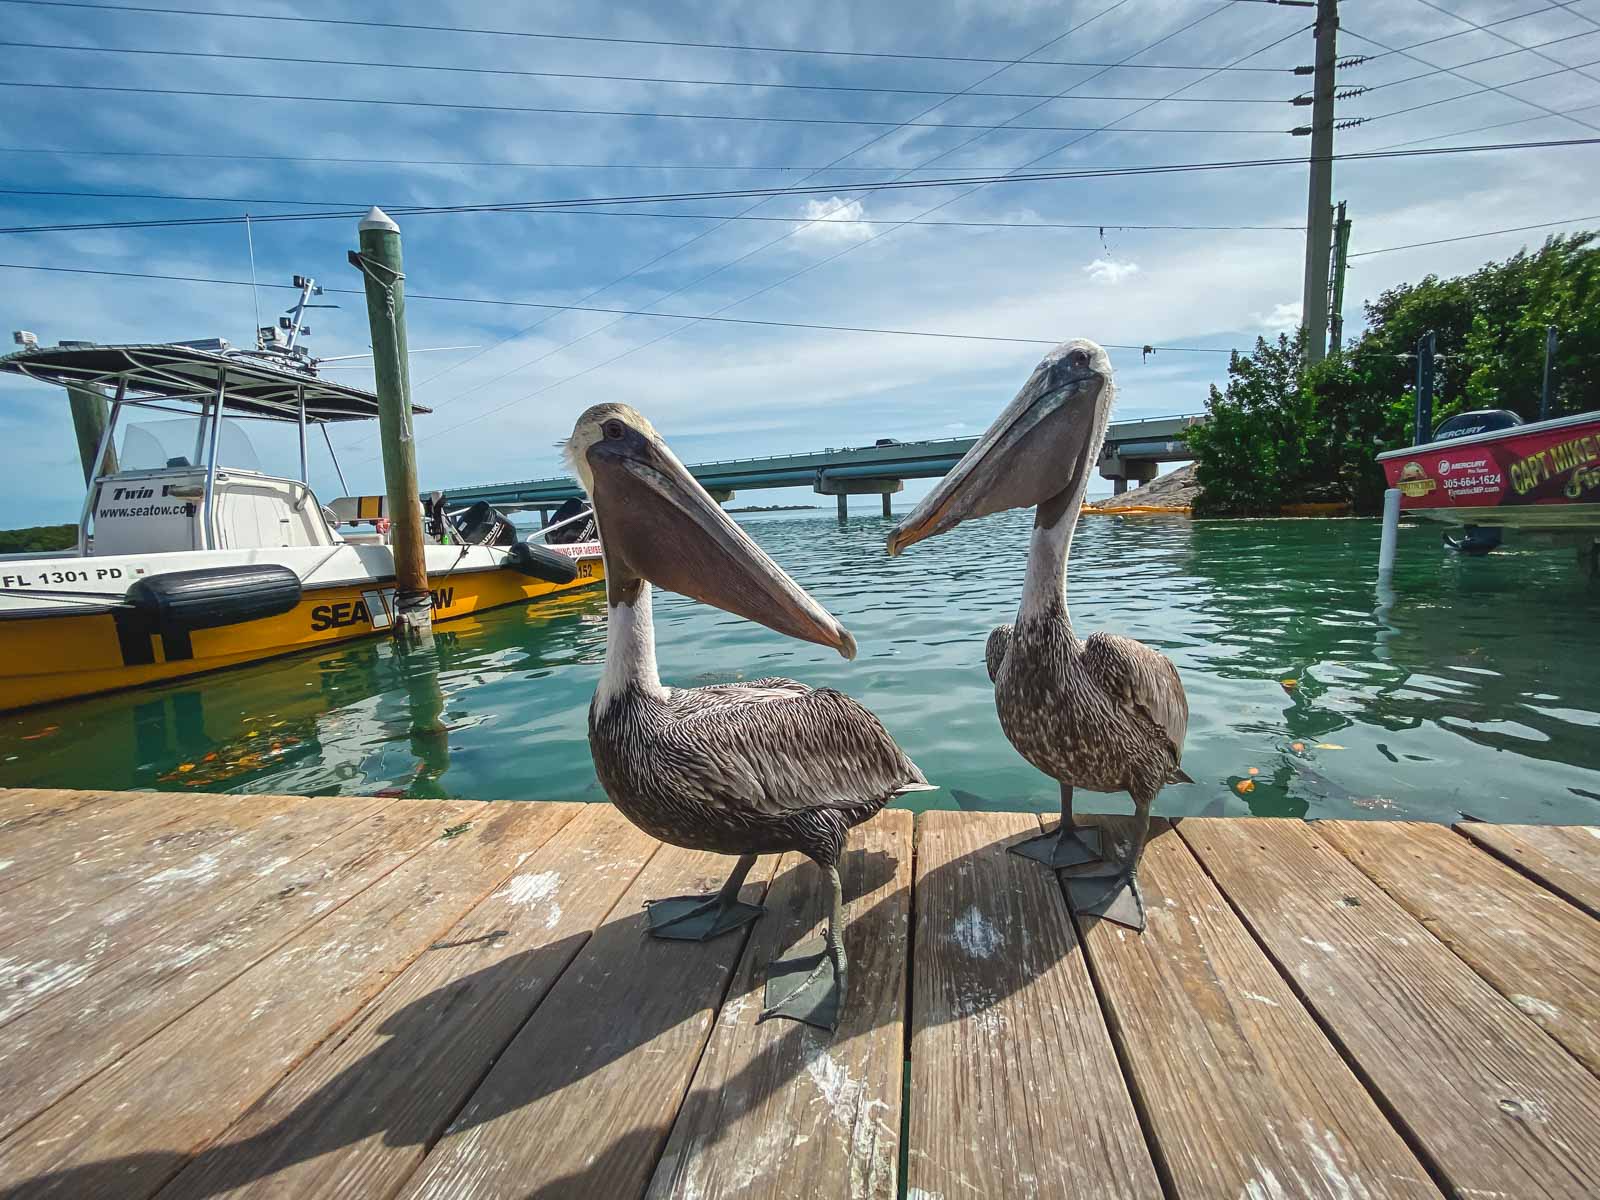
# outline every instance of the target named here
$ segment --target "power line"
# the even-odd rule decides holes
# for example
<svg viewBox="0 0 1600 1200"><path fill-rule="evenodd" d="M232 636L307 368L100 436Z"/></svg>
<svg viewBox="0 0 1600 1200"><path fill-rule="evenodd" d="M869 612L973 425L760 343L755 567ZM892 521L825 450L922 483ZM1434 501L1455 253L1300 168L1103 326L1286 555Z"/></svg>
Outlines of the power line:
<svg viewBox="0 0 1600 1200"><path fill-rule="evenodd" d="M1130 0L1116 0L1112 4L1070 27L1064 32L1046 41L1018 59L1016 63L996 68L969 85L969 89L974 89L997 77L1013 65L1032 59L1073 35L1094 21L1109 14L1126 5ZM652 304L657 304L704 282L727 270L763 253L767 250L791 237L799 229L795 229L785 233L712 269L687 282L658 295ZM586 339L620 322L624 318L618 317L612 321L585 333L576 338L570 339L558 346L489 380L469 388L468 392L475 390L532 366L555 354L560 353ZM956 147L939 153L923 161L921 165L926 166L938 161L959 149L971 144L987 135L986 133L978 133L968 138ZM837 163L889 136L893 131L886 131L865 143L833 161ZM1007 118L1006 125L1034 111L1042 105L1043 101L1039 101L1019 113ZM913 121L933 112L949 101L942 100L912 117ZM527 333L531 332L555 317L552 315L519 332L513 337L520 337ZM1071 91L1091 81L1104 72L1097 72L1087 78L1071 85L1063 91ZM745 214L751 213L770 201L763 199L743 210ZM835 208L819 215L829 216L843 207L846 202L836 203ZM911 172L902 170L895 178L903 179ZM468 393L462 392L451 398L452 403ZM599 291L589 293L584 299L597 295ZM495 346L502 344L511 339L502 339ZM465 364L458 363L448 370ZM809 223L798 228L809 228ZM813 178L817 172L807 178ZM488 353L487 349L480 353ZM636 274L637 270L629 274ZM630 276L623 276L624 280Z"/></svg>
<svg viewBox="0 0 1600 1200"><path fill-rule="evenodd" d="M1591 29L1538 43L1455 64L1452 68L1437 67L1406 77L1366 86L1366 94L1432 77L1450 70L1459 70L1514 56L1523 52L1560 44L1583 38L1595 36L1600 30Z"/></svg>
<svg viewBox="0 0 1600 1200"><path fill-rule="evenodd" d="M478 419L564 385L674 336L698 322L690 321L685 324L568 375L545 384L526 397L515 398L478 415ZM891 233L892 229L873 234L863 241L847 247L807 267L792 273L721 306L709 316L720 316L738 305L767 293L797 277L835 260ZM1125 56L1124 61L1137 57L1192 28L1207 19L1232 7L1232 0L1185 24L1129 55ZM791 231L693 281L692 286L791 237L795 231ZM570 347L600 331L596 329L588 332L514 369L514 373L543 360ZM924 161L923 165L928 165L961 150L986 136L986 133L977 133L955 146ZM1070 85L1062 93L1069 92L1086 85L1112 68L1108 67ZM1027 116L1046 102L1041 101L1008 119L1008 123ZM1120 1L1087 20L1092 21L1121 7L1125 0ZM916 214L924 218L951 201L947 201ZM459 424L434 432L439 436L446 435L464 426ZM857 200L873 194L874 188L858 193ZM608 328L624 318L618 317L600 329ZM897 179L902 181L909 172L901 172ZM685 288L679 288L666 295L675 294ZM503 373L490 383L506 377ZM1081 29L1088 21L1079 24L1075 29Z"/></svg>
<svg viewBox="0 0 1600 1200"><path fill-rule="evenodd" d="M1591 221L1600 221L1600 214L1487 231L1381 248L1348 254L1349 258L1363 257L1417 248L1477 239L1505 234L1523 232Z"/></svg>
<svg viewBox="0 0 1600 1200"><path fill-rule="evenodd" d="M1527 117L1472 127L1468 129L1387 144L1377 148L1384 150L1415 146L1424 143L1451 137L1458 137L1518 125L1547 120L1552 116L1565 116L1572 113L1588 111L1600 106L1600 102L1557 111L1548 115L1542 113Z"/></svg>
<svg viewBox="0 0 1600 1200"><path fill-rule="evenodd" d="M406 302L419 301L556 310L828 332L840 332L1023 345L1055 346L1060 339L1031 338L808 322L798 322L626 309L549 304L526 301L407 292ZM236 287L252 287L251 281L219 278L0 262L0 269ZM1111 349L1168 351L1173 353L1218 354L1232 353L1229 349L1186 346L1144 346L1101 343ZM365 295L360 289L325 287L326 294L356 296ZM261 287L294 290L287 285L261 283Z"/></svg>
<svg viewBox="0 0 1600 1200"><path fill-rule="evenodd" d="M874 190L919 190L923 188L1095 178L1118 178L1286 166L1304 166L1303 156L1271 158L1001 174L977 178L963 177L922 180L887 180L851 187ZM535 212L546 209L768 196L801 195L835 191L837 184L771 188L754 188L699 192L445 206L395 206L389 210L392 216ZM1599 137L1483 144L1434 148L1344 152L1333 156L1336 161L1366 161L1474 153L1600 145ZM25 226L0 227L0 234L131 228L179 228L243 223L245 216L236 215ZM365 208L311 213L253 214L250 219L258 224L265 223L355 219L364 215Z"/></svg>
<svg viewBox="0 0 1600 1200"><path fill-rule="evenodd" d="M1539 109L1549 115L1558 116L1600 133L1600 126L1580 119L1567 113L1557 111L1539 103L1517 95L1497 85L1487 85L1486 90L1494 91L1519 103ZM1401 54L1424 66L1432 68L1437 66L1403 51L1392 48L1374 38L1357 32L1345 26L1345 32L1351 36L1387 51ZM1478 81L1462 75L1453 68L1440 68L1441 70L1475 86L1481 86Z"/></svg>
<svg viewBox="0 0 1600 1200"><path fill-rule="evenodd" d="M1591 62L1527 77L1496 86L1480 86L1466 92L1409 106L1374 116L1363 118L1363 123L1367 124L1400 115L1455 102L1491 91L1501 92L1503 87L1510 87L1540 80L1563 74L1570 70L1577 70L1579 66L1600 65L1600 60L1592 60ZM1565 110L1561 113L1553 112L1550 115L1562 115L1573 110Z"/></svg>
<svg viewBox="0 0 1600 1200"><path fill-rule="evenodd" d="M1475 29L1464 29L1415 42L1396 49L1386 49L1382 53L1370 56L1366 62L1376 61L1394 54L1403 54L1408 51L1461 37L1475 31L1486 31L1494 27L1551 12L1558 8L1567 12L1564 6L1551 0L1551 5L1483 23ZM1578 12L1570 15L1581 16Z"/></svg>
<svg viewBox="0 0 1600 1200"><path fill-rule="evenodd" d="M267 22L309 24L500 37L800 55L1000 65L1015 65L1016 60L974 56L939 55L905 52L879 52L696 41L677 39L648 39L589 34L582 35L549 32L296 15L185 9L147 5L85 3L80 0L0 0L5 3L35 6ZM1031 65L1058 66L1102 66L1106 64L1064 60L1029 60ZM1145 69L1206 70L1214 68L1181 64L1147 64ZM1251 71L1281 73L1289 68L1243 68Z"/></svg>
<svg viewBox="0 0 1600 1200"><path fill-rule="evenodd" d="M525 70L422 63L166 49L76 45L78 44L0 40L0 46L20 48L140 56L152 56L309 65L325 65L497 76L670 85L950 97L963 96L1014 99L1049 99L1052 94L1035 92L962 91L943 89L811 84ZM1282 105L1283 99L1240 97L1185 98L1186 103ZM1150 97L1094 95L1076 97L1083 100L1140 101ZM1100 63L1077 63L1083 67L1105 66Z"/></svg>
<svg viewBox="0 0 1600 1200"><path fill-rule="evenodd" d="M331 96L291 93L251 93L218 90L139 87L127 85L87 84L0 80L0 87L44 90L187 97L359 105L464 111L659 119L727 121L740 123L866 126L977 130L992 130L1002 127L995 124L924 122L869 118L795 117L725 113L695 113L581 108ZM1283 134L1283 130L1261 129L1207 129L1167 127L1123 131L1133 133L1258 136ZM1071 132L1090 130L1095 127L1042 125L1021 126L1009 125L1008 129L1028 131Z"/></svg>
<svg viewBox="0 0 1600 1200"><path fill-rule="evenodd" d="M1497 39L1520 50L1528 50L1538 57L1559 67L1565 67L1566 65L1535 48L1518 43L1504 34L1441 7L1431 0L1415 0L1425 7L1466 25L1473 31L1484 32ZM1591 81L1600 82L1595 76L1587 75L1577 67L1569 68L1578 71Z"/></svg>
<svg viewBox="0 0 1600 1200"><path fill-rule="evenodd" d="M1128 223L1118 220L1081 222L1021 221L935 221L850 218L848 223L870 226L912 224L933 227L1141 231L1251 231L1304 232L1304 226L1282 225ZM533 215L570 215L651 219L742 221L784 224L826 223L830 217L806 215L771 216L719 213L618 212L609 210L549 208L533 210ZM0 195L196 202L226 202L289 205L326 205L334 202L259 198L248 199L155 193L94 192L38 189L0 188Z"/></svg>

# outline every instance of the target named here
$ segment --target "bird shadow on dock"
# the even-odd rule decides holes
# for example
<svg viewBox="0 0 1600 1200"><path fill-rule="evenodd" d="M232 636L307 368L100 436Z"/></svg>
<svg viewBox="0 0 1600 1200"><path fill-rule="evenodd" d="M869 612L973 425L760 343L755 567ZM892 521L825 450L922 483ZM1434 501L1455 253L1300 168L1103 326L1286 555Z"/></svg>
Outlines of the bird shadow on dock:
<svg viewBox="0 0 1600 1200"><path fill-rule="evenodd" d="M101 1160L42 1174L0 1190L0 1200L150 1196L186 1200L215 1196L377 1137L383 1146L411 1148L418 1162L446 1133L459 1134L563 1091L710 1009L709 1036L716 1036L718 1011L749 969L763 975L767 962L753 962L746 932L738 956L723 955L725 987L711 998L688 982L705 976L720 943L664 943L683 965L652 992L652 1001L625 1014L560 1012L562 984L588 960L614 965L648 942L644 912L618 910L589 935L578 934L508 956L425 994L383 1019L381 1045L354 1060L298 1099L278 1082L210 1145L195 1152L155 1150ZM910 1019L898 996L869 1006L870 981L852 976L852 999L834 1036L790 1021L734 1074L720 1080L690 1082L677 1114L721 1103L729 1118L695 1134L699 1150L716 1143L740 1113L757 1110L823 1056L891 1021ZM892 887L866 908L859 901L892 883L898 862L887 852L853 849L841 865L850 912L847 941L853 961L868 962L866 939L883 935L906 938L899 951L907 968L918 919L905 895ZM671 1133L673 1115L660 1125L630 1130L594 1152L581 1173L534 1183L521 1196L541 1198L641 1194ZM1054 961L1032 961L1032 970L997 970L977 1009L957 1012L949 1019L969 1020L1028 986L1036 976L1082 950L1062 896L1052 887L1058 911L1040 917L1065 926ZM505 1070L520 1037L534 1032L542 1019L566 1021L566 1043L588 1052L568 1070ZM803 861L773 879L766 896L795 885L807 897L800 917L773 909L763 921L783 920L783 933L765 943L782 947L822 913L815 866ZM994 844L954 858L918 876L917 889L967 896L980 858L993 858ZM331 1035L327 1047L336 1047L357 1034L383 995ZM300 1179L295 1194L323 1189L340 1170L335 1157L312 1181ZM452 1093L449 1110L425 1098L443 1089ZM727 1110L728 1098L743 1098L736 1111ZM809 875L796 881L784 878L795 870ZM429 950L450 948L443 938Z"/></svg>

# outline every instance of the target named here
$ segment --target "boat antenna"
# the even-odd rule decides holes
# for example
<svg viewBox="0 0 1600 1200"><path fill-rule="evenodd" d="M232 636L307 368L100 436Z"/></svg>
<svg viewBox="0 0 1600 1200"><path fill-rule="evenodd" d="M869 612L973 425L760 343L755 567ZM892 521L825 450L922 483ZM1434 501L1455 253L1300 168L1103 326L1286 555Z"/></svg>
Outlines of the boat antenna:
<svg viewBox="0 0 1600 1200"><path fill-rule="evenodd" d="M262 346L260 334L261 326L255 260L253 246L253 235L250 214L244 213L244 223L246 231L250 265L252 294L255 320L255 326L257 330L258 346Z"/></svg>

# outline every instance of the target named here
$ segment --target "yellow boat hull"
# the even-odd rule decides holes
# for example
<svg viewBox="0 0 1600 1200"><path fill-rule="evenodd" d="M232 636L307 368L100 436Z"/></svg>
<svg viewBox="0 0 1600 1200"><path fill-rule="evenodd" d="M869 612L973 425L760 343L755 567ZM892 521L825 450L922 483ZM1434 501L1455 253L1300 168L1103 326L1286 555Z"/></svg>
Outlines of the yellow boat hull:
<svg viewBox="0 0 1600 1200"><path fill-rule="evenodd" d="M28 616L0 622L0 712L176 679L386 632L382 618L375 629L366 597L384 586L369 582L308 589L297 607L277 616L191 632L184 647L170 647L160 634L150 634L147 644L128 645L110 612L57 616ZM564 584L545 582L504 567L432 576L435 622L446 622L492 609L591 586L604 580L602 559L579 559L577 579Z"/></svg>

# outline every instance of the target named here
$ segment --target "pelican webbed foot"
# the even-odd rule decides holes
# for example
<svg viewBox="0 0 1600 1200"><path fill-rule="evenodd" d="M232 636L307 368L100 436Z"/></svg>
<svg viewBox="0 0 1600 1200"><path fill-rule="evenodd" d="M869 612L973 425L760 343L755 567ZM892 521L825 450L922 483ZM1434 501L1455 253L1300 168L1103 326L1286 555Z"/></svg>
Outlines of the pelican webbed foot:
<svg viewBox="0 0 1600 1200"><path fill-rule="evenodd" d="M740 858L728 880L716 894L709 896L682 896L665 898L645 902L650 936L671 940L706 941L749 924L764 914L764 906L740 902L738 898L746 877L756 861L757 855L747 855Z"/></svg>
<svg viewBox="0 0 1600 1200"><path fill-rule="evenodd" d="M1053 870L1060 870L1103 861L1100 831L1096 828L1063 824L1057 831L1019 841L1007 847L1010 852L1037 862Z"/></svg>
<svg viewBox="0 0 1600 1200"><path fill-rule="evenodd" d="M762 1018L786 1017L832 1032L837 1028L847 995L847 963L843 939L843 904L842 881L836 865L824 866L831 885L831 908L824 937L810 939L795 946L783 957L768 964Z"/></svg>
<svg viewBox="0 0 1600 1200"><path fill-rule="evenodd" d="M1121 865L1103 871L1074 873L1061 876L1074 911L1081 914L1090 914L1140 932L1146 928L1145 904L1134 871Z"/></svg>
<svg viewBox="0 0 1600 1200"><path fill-rule="evenodd" d="M846 996L846 974L842 951L836 964L825 938L814 938L795 945L783 958L772 961L768 966L763 1007L761 1018L783 1017L803 1022L831 1032L837 1029Z"/></svg>
<svg viewBox="0 0 1600 1200"><path fill-rule="evenodd" d="M724 900L720 895L670 897L647 902L648 933L653 937L672 940L707 941L751 923L765 913L764 906Z"/></svg>

